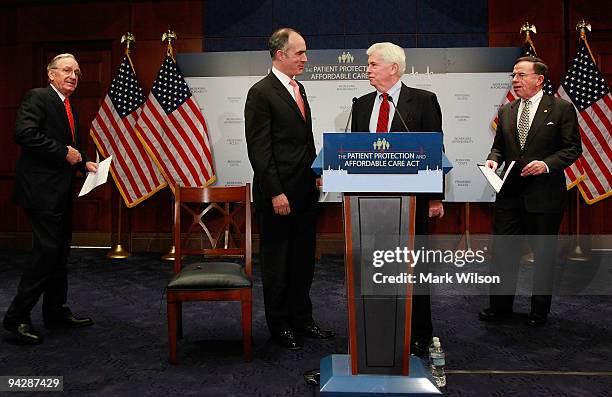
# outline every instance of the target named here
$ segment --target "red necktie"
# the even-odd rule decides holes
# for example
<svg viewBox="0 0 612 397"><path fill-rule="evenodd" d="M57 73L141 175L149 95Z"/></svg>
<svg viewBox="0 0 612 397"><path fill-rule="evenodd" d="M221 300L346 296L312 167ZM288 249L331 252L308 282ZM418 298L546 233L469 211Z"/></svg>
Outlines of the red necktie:
<svg viewBox="0 0 612 397"><path fill-rule="evenodd" d="M295 80L292 79L289 84L293 87L294 94L296 102L301 113L305 121L306 120L305 105L299 89L299 87Z"/></svg>
<svg viewBox="0 0 612 397"><path fill-rule="evenodd" d="M376 132L384 133L388 133L388 127L389 113L390 107L388 99L388 94L383 92L382 97L382 101L379 112L376 130Z"/></svg>
<svg viewBox="0 0 612 397"><path fill-rule="evenodd" d="M74 136L75 130L73 114L72 113L70 104L68 99L67 96L64 100L64 103L66 112L69 122L73 140L74 143Z"/></svg>

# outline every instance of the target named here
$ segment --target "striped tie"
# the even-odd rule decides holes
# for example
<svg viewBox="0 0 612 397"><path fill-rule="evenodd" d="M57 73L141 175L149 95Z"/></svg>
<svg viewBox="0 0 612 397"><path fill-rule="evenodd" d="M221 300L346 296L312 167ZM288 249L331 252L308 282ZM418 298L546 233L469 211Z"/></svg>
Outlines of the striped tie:
<svg viewBox="0 0 612 397"><path fill-rule="evenodd" d="M382 101L379 112L376 130L376 132L388 133L388 127L389 115L390 107L388 99L388 94L386 93L381 94Z"/></svg>
<svg viewBox="0 0 612 397"><path fill-rule="evenodd" d="M519 141L521 149L523 151L525 144L529 130L529 118L530 108L531 102L528 100L524 100L524 106L520 116L518 127Z"/></svg>

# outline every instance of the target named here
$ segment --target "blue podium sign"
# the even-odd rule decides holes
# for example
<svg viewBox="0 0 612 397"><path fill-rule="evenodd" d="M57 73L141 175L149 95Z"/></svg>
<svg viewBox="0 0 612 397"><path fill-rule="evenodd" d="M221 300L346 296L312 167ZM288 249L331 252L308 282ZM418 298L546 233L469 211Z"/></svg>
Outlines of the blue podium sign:
<svg viewBox="0 0 612 397"><path fill-rule="evenodd" d="M322 166L323 188L324 192L382 192L439 193L443 192L442 134L437 132L415 132L382 134L364 133L342 133L324 132L323 137L323 162Z"/></svg>

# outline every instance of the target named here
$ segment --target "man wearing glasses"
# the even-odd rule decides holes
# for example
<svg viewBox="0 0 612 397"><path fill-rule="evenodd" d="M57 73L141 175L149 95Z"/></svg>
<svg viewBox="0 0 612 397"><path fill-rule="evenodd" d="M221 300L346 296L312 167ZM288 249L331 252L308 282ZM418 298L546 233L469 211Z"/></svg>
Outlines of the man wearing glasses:
<svg viewBox="0 0 612 397"><path fill-rule="evenodd" d="M503 187L497 195L495 207L492 273L501 276L501 285L492 285L490 293L490 307L479 312L480 321L495 321L512 315L520 257L521 236L527 235L535 259L531 309L526 322L530 327L545 325L550 310L557 236L567 199L564 169L578 159L582 151L577 118L573 105L562 99L546 95L542 89L547 76L548 68L541 59L534 57L522 57L517 60L512 73L512 87L519 98L499 108L499 122L491 151L487 158L486 166L494 171L503 163L508 167L511 162L515 161Z"/></svg>
<svg viewBox="0 0 612 397"><path fill-rule="evenodd" d="M97 163L87 161L87 156L79 151L78 120L69 98L76 89L81 72L74 56L70 54L59 54L47 66L49 86L45 88L37 88L27 92L16 116L15 140L21 147L21 156L17 162L14 195L15 202L25 209L31 224L33 244L31 261L25 265L17 293L4 318L3 325L19 342L31 344L41 343L43 339L41 334L32 327L30 313L42 294L43 298L43 316L45 327L49 329L62 328L77 328L92 325L93 321L88 318L76 318L67 306L67 261L71 243L72 226L73 177L75 170L97 172Z"/></svg>

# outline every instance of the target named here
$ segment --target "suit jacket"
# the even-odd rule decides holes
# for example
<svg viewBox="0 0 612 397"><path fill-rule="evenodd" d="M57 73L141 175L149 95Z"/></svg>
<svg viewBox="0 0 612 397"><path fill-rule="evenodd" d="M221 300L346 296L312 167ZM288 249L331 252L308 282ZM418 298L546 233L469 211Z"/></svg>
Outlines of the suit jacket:
<svg viewBox="0 0 612 397"><path fill-rule="evenodd" d="M398 111L400 113L407 125L409 131L422 132L442 132L442 116L440 106L434 93L424 90L409 87L402 83L399 97L397 102L393 119L390 128L390 132L404 132L406 129L403 125L399 116ZM370 119L377 93L375 91L358 98L353 105L353 115L351 131L356 132L365 132L369 131ZM430 200L444 200L444 194L438 194L416 195L420 197Z"/></svg>
<svg viewBox="0 0 612 397"><path fill-rule="evenodd" d="M573 105L565 100L544 94L539 105L529 131L524 148L521 151L517 128L517 121L520 98L499 108L497 132L488 159L496 161L500 167L504 163L516 161L502 189L497 195L496 206L517 206L522 200L527 212L554 213L562 212L566 204L567 198L564 170L581 156L582 150L577 118ZM534 176L520 177L521 168L534 160L541 160L547 164L550 172Z"/></svg>
<svg viewBox="0 0 612 397"><path fill-rule="evenodd" d="M26 94L18 111L16 121L15 140L21 147L21 155L16 166L16 174L14 194L14 201L26 208L35 208L41 210L63 211L70 206L72 199L72 182L75 170L79 169L85 172L86 156L82 153L83 161L73 166L66 159L68 144L78 150L80 143L78 137L78 119L76 113L72 107L75 126L75 142L74 142L63 102L51 86L31 90Z"/></svg>
<svg viewBox="0 0 612 397"><path fill-rule="evenodd" d="M310 111L304 87L298 82L300 92L305 103L306 121L302 116L296 102L274 73L270 74L251 87L247 96L244 113L248 156L254 172L253 184L254 200L259 209L272 211L272 197L284 193L288 198L292 212L310 208L318 199L318 191L316 185L316 176L310 167L316 156Z"/></svg>

